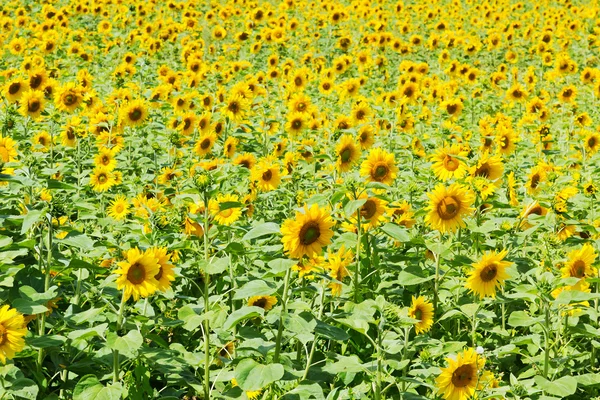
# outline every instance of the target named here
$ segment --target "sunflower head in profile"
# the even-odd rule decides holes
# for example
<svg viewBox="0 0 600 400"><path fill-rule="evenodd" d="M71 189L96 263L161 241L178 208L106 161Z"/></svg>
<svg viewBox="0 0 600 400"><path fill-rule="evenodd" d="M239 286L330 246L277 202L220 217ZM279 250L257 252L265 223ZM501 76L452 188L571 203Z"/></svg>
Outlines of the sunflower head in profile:
<svg viewBox="0 0 600 400"><path fill-rule="evenodd" d="M153 253L148 251L142 252L136 248L126 251L126 260L118 263L119 269L113 271L120 276L116 279L117 289L119 290L123 289L124 302L133 297L136 302L141 297L145 298L153 294L158 288L158 280L154 277L159 274L160 268L158 262Z"/></svg>
<svg viewBox="0 0 600 400"><path fill-rule="evenodd" d="M428 213L425 219L429 226L443 233L448 232L452 232L459 228L466 225L462 217L472 214L473 210L471 207L474 201L474 196L467 188L459 184L453 184L448 187L440 184L435 188L433 192L428 194L429 200Z"/></svg>
<svg viewBox="0 0 600 400"><path fill-rule="evenodd" d="M339 140L335 150L337 158L336 167L339 172L346 172L350 170L360 157L360 147L356 143L354 138L350 135L345 134L341 136Z"/></svg>
<svg viewBox="0 0 600 400"><path fill-rule="evenodd" d="M254 296L248 299L248 306L253 306L262 308L266 311L270 311L277 302L277 298L275 296L265 295L259 296Z"/></svg>
<svg viewBox="0 0 600 400"><path fill-rule="evenodd" d="M171 264L171 259L172 255L168 253L167 248L163 247L155 247L147 250L154 257L157 262L159 267L159 272L153 277L158 281L157 289L163 292L170 288L171 282L175 280L174 265Z"/></svg>
<svg viewBox="0 0 600 400"><path fill-rule="evenodd" d="M464 177L467 171L466 165L462 159L467 156L467 152L462 150L459 145L454 144L454 145L440 149L431 157L433 163L431 167L434 173L440 180L445 181L453 178L458 179Z"/></svg>
<svg viewBox="0 0 600 400"><path fill-rule="evenodd" d="M321 253L322 248L330 244L333 234L332 227L334 223L328 210L321 208L315 203L310 208L305 205L303 212L296 212L295 218L286 220L282 225L281 230L283 236L282 241L284 250L290 257L299 259L306 255L310 257Z"/></svg>
<svg viewBox="0 0 600 400"><path fill-rule="evenodd" d="M366 193L362 195L359 198L366 201L357 211L353 217L353 221L357 221L359 215L360 215L360 219L366 229L376 228L380 222L380 218L385 214L386 210L386 206L387 202L377 197L373 196L368 196Z"/></svg>
<svg viewBox="0 0 600 400"><path fill-rule="evenodd" d="M568 255L568 259L561 271L563 278L573 277L583 279L587 277L592 277L596 276L597 272L596 268L592 266L597 257L597 255L593 247L588 242L580 249L571 251Z"/></svg>
<svg viewBox="0 0 600 400"><path fill-rule="evenodd" d="M7 362L5 360L14 358L15 354L19 352L23 349L25 344L24 337L27 332L24 317L15 309L10 308L7 304L0 308L0 360L3 364Z"/></svg>
<svg viewBox="0 0 600 400"><path fill-rule="evenodd" d="M508 252L504 250L499 253L494 251L485 253L478 262L473 264L473 269L470 273L466 283L465 287L476 294L482 299L485 297L490 297L495 298L496 294L496 289L502 287L503 283L509 276L506 270L512 263L504 260Z"/></svg>
<svg viewBox="0 0 600 400"><path fill-rule="evenodd" d="M528 220L531 215L544 216L548 214L548 208L545 207L539 204L538 201L534 201L523 209L520 215L521 219L520 229L528 229L533 226Z"/></svg>
<svg viewBox="0 0 600 400"><path fill-rule="evenodd" d="M584 139L584 145L586 152L588 155L592 155L596 153L600 147L600 136L597 132L591 131L589 132L588 132Z"/></svg>
<svg viewBox="0 0 600 400"><path fill-rule="evenodd" d="M504 168L502 160L500 156L489 156L489 153L486 152L479 160L477 163L470 168L470 175L474 177L480 177L488 179L493 181L501 177L504 172Z"/></svg>
<svg viewBox="0 0 600 400"><path fill-rule="evenodd" d="M456 358L446 358L446 362L448 363L448 367L441 369L441 373L436 379L436 385L439 393L447 400L464 400L472 398L478 388L478 384L479 378L485 363L485 359L477 354L472 347L456 355Z"/></svg>
<svg viewBox="0 0 600 400"><path fill-rule="evenodd" d="M396 166L394 154L388 152L380 148L376 148L371 150L367 159L361 164L360 173L361 175L366 177L368 182L379 182L390 185L396 177L399 168Z"/></svg>
<svg viewBox="0 0 600 400"><path fill-rule="evenodd" d="M426 332L430 330L433 324L433 320L434 312L433 305L429 302L427 302L424 296L420 296L417 298L412 295L412 299L411 306L408 312L408 316L419 321L415 323L415 332L418 334Z"/></svg>

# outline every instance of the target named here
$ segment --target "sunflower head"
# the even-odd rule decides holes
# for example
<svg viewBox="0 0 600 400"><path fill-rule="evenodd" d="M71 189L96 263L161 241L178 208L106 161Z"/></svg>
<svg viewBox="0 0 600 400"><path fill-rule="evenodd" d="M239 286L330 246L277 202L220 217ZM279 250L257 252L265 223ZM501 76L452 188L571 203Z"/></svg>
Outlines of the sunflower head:
<svg viewBox="0 0 600 400"><path fill-rule="evenodd" d="M459 184L453 184L448 187L439 184L432 193L428 194L430 200L428 210L430 211L426 217L426 222L434 229L444 232L452 232L461 227L466 226L463 217L471 214L473 210L471 207L474 201L474 196L468 189Z"/></svg>
<svg viewBox="0 0 600 400"><path fill-rule="evenodd" d="M332 227L334 223L328 210L320 208L317 204L313 204L311 207L305 206L303 212L296 212L295 219L288 219L282 224L281 231L283 235L282 242L284 247L284 251L291 257L301 259L304 255L311 256L321 253L323 247L327 246L331 241L333 234Z"/></svg>

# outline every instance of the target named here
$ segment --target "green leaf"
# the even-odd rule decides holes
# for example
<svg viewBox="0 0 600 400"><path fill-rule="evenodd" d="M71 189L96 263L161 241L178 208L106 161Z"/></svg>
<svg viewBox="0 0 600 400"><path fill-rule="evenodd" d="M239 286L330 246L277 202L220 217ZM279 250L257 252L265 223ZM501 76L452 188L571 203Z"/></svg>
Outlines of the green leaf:
<svg viewBox="0 0 600 400"><path fill-rule="evenodd" d="M57 335L52 335L48 336L42 336L25 338L28 345L34 348L38 348L57 347L62 345L66 340L65 336Z"/></svg>
<svg viewBox="0 0 600 400"><path fill-rule="evenodd" d="M71 190L77 190L77 187L74 186L63 182L52 179L49 179L47 183L47 188L50 190L56 189Z"/></svg>
<svg viewBox="0 0 600 400"><path fill-rule="evenodd" d="M270 268L269 272L275 275L286 271L290 268L299 263L297 261L286 259L274 259L276 260L272 260L267 264Z"/></svg>
<svg viewBox="0 0 600 400"><path fill-rule="evenodd" d="M87 269L102 269L99 267L91 264L85 261L77 259L71 259L69 263L68 268L74 269L78 269L82 268Z"/></svg>
<svg viewBox="0 0 600 400"><path fill-rule="evenodd" d="M247 283L240 288L235 290L234 300L246 299L254 296L271 295L276 291L276 287L273 286L262 280L254 280Z"/></svg>
<svg viewBox="0 0 600 400"><path fill-rule="evenodd" d="M544 319L541 317L537 317L535 318L531 316L524 311L516 311L511 313L508 320L508 324L513 327L526 327L531 326L538 322L540 322Z"/></svg>
<svg viewBox="0 0 600 400"><path fill-rule="evenodd" d="M20 378L13 381L9 390L8 391L11 395L19 398L32 399L36 399L40 388L33 380L25 378Z"/></svg>
<svg viewBox="0 0 600 400"><path fill-rule="evenodd" d="M204 271L208 274L212 275L217 274L219 274L223 272L228 269L229 263L229 256L226 256L221 258L213 259L205 266Z"/></svg>
<svg viewBox="0 0 600 400"><path fill-rule="evenodd" d="M570 376L564 376L558 379L553 381L549 381L539 375L534 377L534 380L538 387L548 394L559 396L563 398L574 394L577 390L577 381L574 377Z"/></svg>
<svg viewBox="0 0 600 400"><path fill-rule="evenodd" d="M237 366L235 370L235 377L241 389L245 391L252 391L264 389L270 384L281 379L284 374L284 367L280 364L275 364L263 365L256 362L253 359L247 358L241 361Z"/></svg>
<svg viewBox="0 0 600 400"><path fill-rule="evenodd" d="M434 279L435 275L425 276L423 273L423 269L421 268L411 266L404 269L398 275L397 281L401 283L402 285L406 286L417 285L428 281Z"/></svg>
<svg viewBox="0 0 600 400"><path fill-rule="evenodd" d="M21 229L21 233L22 235L26 233L32 226L38 222L44 213L42 210L30 210L24 217Z"/></svg>
<svg viewBox="0 0 600 400"><path fill-rule="evenodd" d="M557 297L554 302L557 305L564 305L576 302L575 303L592 300L600 297L600 294L596 293L588 293L577 290L563 290Z"/></svg>
<svg viewBox="0 0 600 400"><path fill-rule="evenodd" d="M110 384L107 386L102 385L96 376L89 374L91 375L86 375L81 378L75 387L73 394L73 400L119 400L124 392L120 383Z"/></svg>
<svg viewBox="0 0 600 400"><path fill-rule="evenodd" d="M349 373L358 373L363 372L367 369L363 365L357 355L352 355L348 357L337 355L338 360L334 363L326 365L323 370L332 374Z"/></svg>
<svg viewBox="0 0 600 400"><path fill-rule="evenodd" d="M268 222L257 226L253 228L243 236L242 241L248 241L260 237L280 233L280 226L277 224L272 222Z"/></svg>
<svg viewBox="0 0 600 400"><path fill-rule="evenodd" d="M222 202L224 203L219 203L219 211L223 211L234 208L240 208L244 207L244 204L239 202Z"/></svg>
<svg viewBox="0 0 600 400"><path fill-rule="evenodd" d="M183 328L189 331L193 331L201 325L205 318L201 315L197 314L195 310L189 304L182 307L178 312L178 319L184 321Z"/></svg>
<svg viewBox="0 0 600 400"><path fill-rule="evenodd" d="M11 237L0 235L0 248L3 248L11 244L12 244L13 241Z"/></svg>
<svg viewBox="0 0 600 400"><path fill-rule="evenodd" d="M71 340L75 341L78 340L86 340L95 337L103 337L105 332L108 327L108 323L103 323L96 326L92 327L88 329L75 330L68 333L67 337Z"/></svg>
<svg viewBox="0 0 600 400"><path fill-rule="evenodd" d="M131 358L135 357L138 349L142 346L143 342L143 338L139 331L135 330L130 330L126 335L121 337L117 334L113 332L109 332L107 335L107 345L110 349L119 351L122 354Z"/></svg>
<svg viewBox="0 0 600 400"><path fill-rule="evenodd" d="M63 239L59 241L67 245L72 246L79 248L83 250L89 250L93 249L94 241L85 234L76 231L72 231Z"/></svg>
<svg viewBox="0 0 600 400"><path fill-rule="evenodd" d="M347 218L349 218L353 216L359 208L360 208L366 203L366 199L359 199L357 200L349 200L344 207L344 212Z"/></svg>
<svg viewBox="0 0 600 400"><path fill-rule="evenodd" d="M392 238L401 242L407 242L411 240L406 229L402 228L394 223L388 223L381 227L381 230Z"/></svg>
<svg viewBox="0 0 600 400"><path fill-rule="evenodd" d="M223 330L229 331L233 327L242 321L251 318L262 317L264 314L264 309L260 307L252 306L244 306L230 314L227 318L223 326Z"/></svg>

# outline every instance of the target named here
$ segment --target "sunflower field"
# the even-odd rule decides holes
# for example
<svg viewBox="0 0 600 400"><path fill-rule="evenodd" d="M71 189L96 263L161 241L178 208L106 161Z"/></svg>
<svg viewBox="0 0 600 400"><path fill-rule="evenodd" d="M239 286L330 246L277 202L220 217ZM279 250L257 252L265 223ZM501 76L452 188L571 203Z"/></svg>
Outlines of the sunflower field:
<svg viewBox="0 0 600 400"><path fill-rule="evenodd" d="M416 1L322 0L3 0L0 4L0 276L0 399L249 399L253 400L366 399L600 399L600 212L596 212L600 172L600 6L596 1L434 0Z"/></svg>

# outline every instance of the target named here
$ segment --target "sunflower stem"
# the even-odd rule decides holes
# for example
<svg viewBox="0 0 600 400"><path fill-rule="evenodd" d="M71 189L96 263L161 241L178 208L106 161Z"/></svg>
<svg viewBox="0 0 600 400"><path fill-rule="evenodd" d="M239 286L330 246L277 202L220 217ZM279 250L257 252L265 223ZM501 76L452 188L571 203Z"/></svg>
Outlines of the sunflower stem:
<svg viewBox="0 0 600 400"><path fill-rule="evenodd" d="M204 344L205 359L204 368L204 398L209 400L210 396L210 334L209 330L210 328L208 319L205 314L204 322L203 320L205 337ZM204 195L204 225L203 229L204 249L204 259L207 264L209 260L208 237L209 221L208 208L208 194L205 190ZM204 299L204 309L206 315L209 309L209 290L210 278L209 274L205 272L203 277L204 283L204 289L203 293Z"/></svg>
<svg viewBox="0 0 600 400"><path fill-rule="evenodd" d="M472 319L472 330L471 335L472 345L475 349L476 345L476 330L477 318L477 314L480 306L479 302L478 305L473 314Z"/></svg>
<svg viewBox="0 0 600 400"><path fill-rule="evenodd" d="M286 272L285 279L284 288L282 296L282 306L279 320L279 324L277 333L276 342L275 352L273 360L274 363L278 363L280 354L281 346L281 342L283 331L283 318L287 311L288 290L291 273L291 268L288 268Z"/></svg>
<svg viewBox="0 0 600 400"><path fill-rule="evenodd" d="M404 342L401 361L402 361L406 360L406 356L408 347L410 327L405 327L404 330ZM408 368L408 364L403 368L402 377L406 377L407 372ZM402 383L402 392L404 393L406 390L406 383L404 380Z"/></svg>
<svg viewBox="0 0 600 400"><path fill-rule="evenodd" d="M44 285L44 291L48 292L50 285L51 275L50 275L52 260L52 239L53 235L52 222L52 216L49 214L47 214L48 224L48 242L46 252L46 267L44 272L45 276ZM47 315L45 311L41 316L41 320L39 330L39 336L45 336L45 331L46 317ZM42 365L44 357L44 349L40 348L38 354L38 361L37 365L39 374L42 370ZM42 249L40 245L40 260L41 258L41 253Z"/></svg>
<svg viewBox="0 0 600 400"><path fill-rule="evenodd" d="M354 302L358 304L359 296L360 269L360 263L361 237L361 217L360 212L357 212L357 234L356 257L356 261L354 281Z"/></svg>
<svg viewBox="0 0 600 400"><path fill-rule="evenodd" d="M543 375L546 380L548 376L549 364L550 340L549 336L550 334L550 308L549 304L546 304L545 311L545 341L544 360Z"/></svg>
<svg viewBox="0 0 600 400"><path fill-rule="evenodd" d="M117 317L115 333L118 335L120 331L122 326L124 310L126 301L125 293L123 291L122 295ZM115 383L119 381L120 364L119 361L119 354L118 350L113 350L113 382Z"/></svg>
<svg viewBox="0 0 600 400"><path fill-rule="evenodd" d="M316 347L317 341L317 334L312 343L310 352L307 361L304 373L301 382L307 378L310 367L311 367L312 361ZM326 289L324 285L322 288L320 300L320 305L317 319L320 320L322 317L324 309L324 302Z"/></svg>
<svg viewBox="0 0 600 400"><path fill-rule="evenodd" d="M435 262L435 269L434 290L434 298L433 300L434 314L437 313L438 309L438 292L439 278L440 256L439 254L433 253L434 254Z"/></svg>

